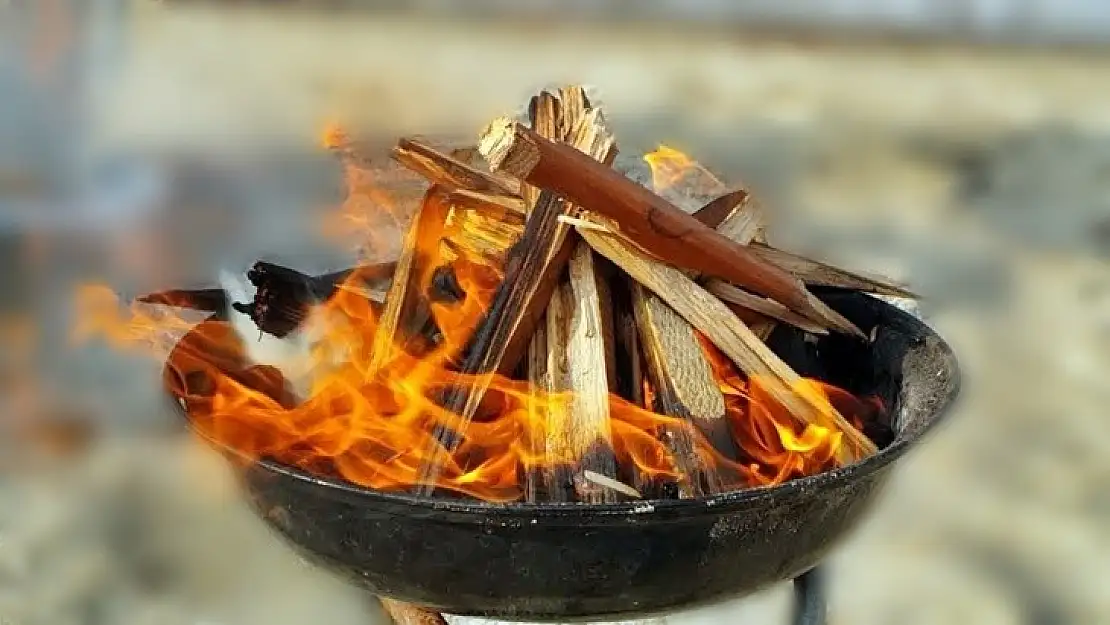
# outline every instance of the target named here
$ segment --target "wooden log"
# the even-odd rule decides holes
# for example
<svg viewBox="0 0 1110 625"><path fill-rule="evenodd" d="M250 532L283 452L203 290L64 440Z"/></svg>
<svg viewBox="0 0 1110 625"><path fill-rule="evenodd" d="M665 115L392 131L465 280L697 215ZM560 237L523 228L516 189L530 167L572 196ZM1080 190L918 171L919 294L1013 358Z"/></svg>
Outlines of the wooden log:
<svg viewBox="0 0 1110 625"><path fill-rule="evenodd" d="M395 625L448 625L446 621L441 614L406 603L383 597L378 597L383 608Z"/></svg>
<svg viewBox="0 0 1110 625"><path fill-rule="evenodd" d="M547 341L547 348L552 358L565 361L565 371L549 366L547 391L566 392L572 398L568 405L559 407L565 414L548 415L547 466L556 467L567 462L572 468L572 480L579 500L596 503L616 501L620 491L581 478L587 472L615 480L617 467L610 437L609 390L615 388L615 351L613 338L611 296L602 270L589 247L577 237L566 237L563 244L574 248L569 262L568 281L559 290L554 312L547 316L552 337L563 330L557 327L569 322L566 341ZM532 99L529 107L533 128L543 136L589 150L591 128L582 125L590 111L588 101L581 87L566 87L555 94L545 91ZM570 316L562 314L559 302L574 304ZM525 198L540 192L530 185L525 185ZM609 155L607 149L591 155L601 160ZM560 484L566 481L559 475L551 478Z"/></svg>
<svg viewBox="0 0 1110 625"><path fill-rule="evenodd" d="M528 397L527 409L529 416L529 426L526 431L530 460L546 459L546 438L540 424L547 424L549 406L545 396L551 392L550 382L552 378L548 372L549 353L546 324L540 324L535 329L529 348L527 364L527 375L532 390ZM542 466L538 463L525 468L525 482L524 493L525 501L531 503L537 502L542 486L550 499L565 499L558 496L559 485L549 478L548 466L545 461Z"/></svg>
<svg viewBox="0 0 1110 625"><path fill-rule="evenodd" d="M592 247L665 301L733 361L753 382L764 385L770 396L784 407L791 416L801 424L811 424L844 433L845 444L840 447L838 461L845 465L876 452L876 446L834 409L820 392L805 382L717 298L698 285L680 270L651 258L615 233L607 233L589 228L577 228L578 232Z"/></svg>
<svg viewBox="0 0 1110 625"><path fill-rule="evenodd" d="M429 189L416 213L404 238L401 253L397 261L393 279L386 297L385 309L379 318L373 341L368 371L371 376L388 362L395 349L405 347L411 336L421 334L431 319L430 309L416 283L423 267L438 260L429 256L428 251L436 248L431 242L440 240L449 207L442 189L434 186Z"/></svg>
<svg viewBox="0 0 1110 625"><path fill-rule="evenodd" d="M617 467L611 441L609 391L614 376L613 367L614 345L611 322L610 295L589 246L584 242L578 241L569 263L569 281L560 287L558 314L548 314L549 353L556 357L565 356L565 368L561 371L549 363L549 371L557 371L551 391L569 391L570 400L563 415L550 415L546 447L549 467L568 461L573 465L575 479L585 470L615 479ZM590 482L576 481L579 498L588 503L604 503L618 501L615 489L588 487ZM564 348L555 344L552 328L566 325Z"/></svg>
<svg viewBox="0 0 1110 625"><path fill-rule="evenodd" d="M805 283L812 286L821 286L836 287L887 296L918 299L919 296L901 285L882 277L870 277L855 273L773 247L765 243L756 242L751 245L752 252L767 261L793 274Z"/></svg>
<svg viewBox="0 0 1110 625"><path fill-rule="evenodd" d="M828 333L825 328L791 311L775 301L752 294L719 279L711 279L704 282L703 286L710 292L724 301L758 313L767 318L784 322L811 333L823 335Z"/></svg>
<svg viewBox="0 0 1110 625"><path fill-rule="evenodd" d="M865 338L862 332L841 318L813 296L790 274L752 254L747 248L714 231L661 197L638 185L611 168L564 144L553 142L507 118L501 118L486 128L479 143L479 149L494 171L501 171L541 188L552 190L583 208L613 221L623 236L651 254L675 266L726 280L782 303L797 312L819 323Z"/></svg>
<svg viewBox="0 0 1110 625"><path fill-rule="evenodd" d="M450 203L456 206L476 209L489 210L497 209L506 213L525 214L527 206L522 198L514 196L480 192L460 188L450 192L448 196Z"/></svg>
<svg viewBox="0 0 1110 625"><path fill-rule="evenodd" d="M636 322L634 301L631 289L635 282L622 273L609 280L613 291L614 350L616 379L616 387L620 396L637 406L646 408L644 393L644 366L638 327Z"/></svg>
<svg viewBox="0 0 1110 625"><path fill-rule="evenodd" d="M576 207L560 200L554 205L546 197L558 198L554 193L541 193L536 205L529 212L529 222L538 218L542 225L537 236L527 240L522 236L517 246L524 249L525 254L545 255L549 257L538 290L528 303L528 309L523 312L523 326L511 337L506 349L505 362L516 364L527 350L533 330L541 320L552 290L556 284L556 280L569 261L574 241L568 237L573 234L573 228L561 219L575 213ZM610 165L617 154L613 137L603 122L599 110L591 110L570 121L574 124L565 130L565 135L580 149ZM561 119L570 119L564 115Z"/></svg>
<svg viewBox="0 0 1110 625"><path fill-rule="evenodd" d="M654 405L649 408L659 413L688 420L705 434L711 444L731 458L737 458L737 449L727 422L724 398L692 327L665 302L638 283L631 285L635 316L648 374L654 391ZM686 498L719 492L723 489L723 483L715 468L707 464L698 456L696 438L690 428L669 428L663 438L684 478L679 485L680 496Z"/></svg>
<svg viewBox="0 0 1110 625"><path fill-rule="evenodd" d="M638 330L647 371L654 390L652 410L688 421L697 428L720 453L732 459L738 458L738 449L732 437L724 397L693 328L661 299L626 275L625 279L629 284L635 324ZM670 428L663 438L684 478L677 484L679 496L685 498L720 492L725 485L715 466L708 465L698 454L695 434L688 428ZM743 201L748 194L732 192L709 203L711 214L715 201L718 205ZM728 214L735 212L735 207L730 207ZM704 208L698 213L707 214Z"/></svg>
<svg viewBox="0 0 1110 625"><path fill-rule="evenodd" d="M449 190L463 189L498 195L519 195L519 184L510 179L500 178L472 167L413 139L401 139L392 151L392 157L404 166L426 178L433 184Z"/></svg>
<svg viewBox="0 0 1110 625"><path fill-rule="evenodd" d="M450 261L461 252L474 255L501 268L504 266L511 248L520 238L523 232L523 220L515 213L495 213L487 208L479 209L453 206L448 213L443 234L443 245L449 249L443 250L444 260Z"/></svg>

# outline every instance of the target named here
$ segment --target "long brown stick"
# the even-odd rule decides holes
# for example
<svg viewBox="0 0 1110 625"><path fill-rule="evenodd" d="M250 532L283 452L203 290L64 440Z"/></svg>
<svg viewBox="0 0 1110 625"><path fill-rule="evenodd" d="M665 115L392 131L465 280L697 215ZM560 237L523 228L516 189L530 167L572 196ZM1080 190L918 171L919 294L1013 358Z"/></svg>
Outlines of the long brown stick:
<svg viewBox="0 0 1110 625"><path fill-rule="evenodd" d="M479 143L479 149L494 171L502 171L541 188L552 190L585 209L615 221L622 236L669 263L681 268L724 279L780 302L819 323L831 325L823 306L790 274L752 254L748 249L711 229L662 198L572 147L545 139L537 133L507 118L502 118L487 126Z"/></svg>

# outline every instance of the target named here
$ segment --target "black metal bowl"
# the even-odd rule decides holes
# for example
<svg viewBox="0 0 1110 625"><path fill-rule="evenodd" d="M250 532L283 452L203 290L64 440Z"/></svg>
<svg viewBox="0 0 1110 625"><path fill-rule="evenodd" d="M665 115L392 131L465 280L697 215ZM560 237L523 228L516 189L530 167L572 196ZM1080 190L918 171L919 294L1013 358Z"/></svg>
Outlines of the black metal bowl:
<svg viewBox="0 0 1110 625"><path fill-rule="evenodd" d="M772 487L756 488L692 500L671 500L598 505L570 504L500 504L427 498L369 490L340 480L323 478L274 462L236 463L250 501L265 521L308 558L372 592L452 614L532 621L630 618L724 601L797 576L816 565L863 515L886 479L892 464L941 419L958 393L959 375L956 359L948 345L922 322L888 304L867 295L829 291L820 297L875 338L870 344L839 336L823 337L814 347L786 328L773 337L802 374L820 371L825 380L855 393L879 395L888 407L895 439L875 455L857 464Z"/></svg>

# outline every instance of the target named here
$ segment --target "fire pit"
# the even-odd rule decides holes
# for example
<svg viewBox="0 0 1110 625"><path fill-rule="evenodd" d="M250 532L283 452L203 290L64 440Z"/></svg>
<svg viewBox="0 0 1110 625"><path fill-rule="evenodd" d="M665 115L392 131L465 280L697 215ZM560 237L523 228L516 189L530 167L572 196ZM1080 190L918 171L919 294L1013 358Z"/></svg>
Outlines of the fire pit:
<svg viewBox="0 0 1110 625"><path fill-rule="evenodd" d="M214 314L195 327L133 308L131 319L114 318L104 288L90 292L101 307L85 321L127 341L160 339L170 330L192 327L168 352L164 381L189 424L233 462L259 515L307 557L381 596L385 607L439 619L435 612L529 620L596 619L660 613L736 597L810 571L866 509L895 461L939 419L957 392L958 370L949 347L923 323L873 295L913 297L897 284L856 275L774 247L766 240L761 210L744 189L729 190L672 149L651 153L651 190L614 170L615 140L582 88L570 87L532 98L528 125L506 117L489 124L476 147L447 154L417 140L400 140L392 156L432 183L412 216L398 259L317 277L261 261L247 274L256 293L238 288L164 292L141 298L144 303L206 310ZM667 188L700 172L714 199L694 212L680 208ZM288 359L271 360L253 339L258 329L281 343ZM347 155L346 139L331 133L328 143ZM389 277L385 298L373 293Z"/></svg>
<svg viewBox="0 0 1110 625"><path fill-rule="evenodd" d="M894 463L941 418L958 391L958 370L951 350L935 333L911 316L869 295L829 292L822 299L876 339L869 344L833 334L818 341L813 350L821 355L816 361L791 363L799 367L827 368L832 382L859 395L876 394L889 406L896 439L877 454L857 464L784 483L694 499L639 501L605 504L495 504L380 492L266 460L242 464L242 479L254 507L268 523L311 559L378 594L453 614L536 621L641 616L730 599L799 575L814 566L864 514ZM182 340L166 372L172 376L191 367L186 361L206 351L203 326ZM797 331L783 327L771 341L797 342ZM217 442L231 457L249 460Z"/></svg>

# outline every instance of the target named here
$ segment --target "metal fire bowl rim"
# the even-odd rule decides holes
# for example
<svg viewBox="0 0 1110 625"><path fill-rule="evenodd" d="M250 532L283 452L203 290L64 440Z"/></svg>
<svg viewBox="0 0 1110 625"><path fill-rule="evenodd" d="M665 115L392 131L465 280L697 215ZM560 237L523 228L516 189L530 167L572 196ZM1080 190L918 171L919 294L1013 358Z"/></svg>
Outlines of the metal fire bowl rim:
<svg viewBox="0 0 1110 625"><path fill-rule="evenodd" d="M194 433L218 450L267 472L290 477L334 499L364 505L375 503L412 516L433 515L456 522L480 525L520 525L538 522L587 526L630 523L640 519L654 523L670 520L678 522L693 515L723 515L768 499L779 499L786 495L827 489L875 472L897 460L914 444L946 418L960 392L961 374L958 362L950 345L923 321L878 298L873 298L887 314L919 329L925 340L932 342L932 348L941 351L949 368L949 384L944 392L937 392L937 400L928 410L934 415L923 428L910 437L901 429L892 443L862 461L817 474L791 480L777 485L752 487L698 498L669 500L649 499L607 504L563 503L498 503L475 500L460 500L426 497L403 493L379 491L343 480L315 475L289 465L267 459L258 460L206 435L194 426L185 406L169 391L176 409ZM860 292L860 297L873 297Z"/></svg>

